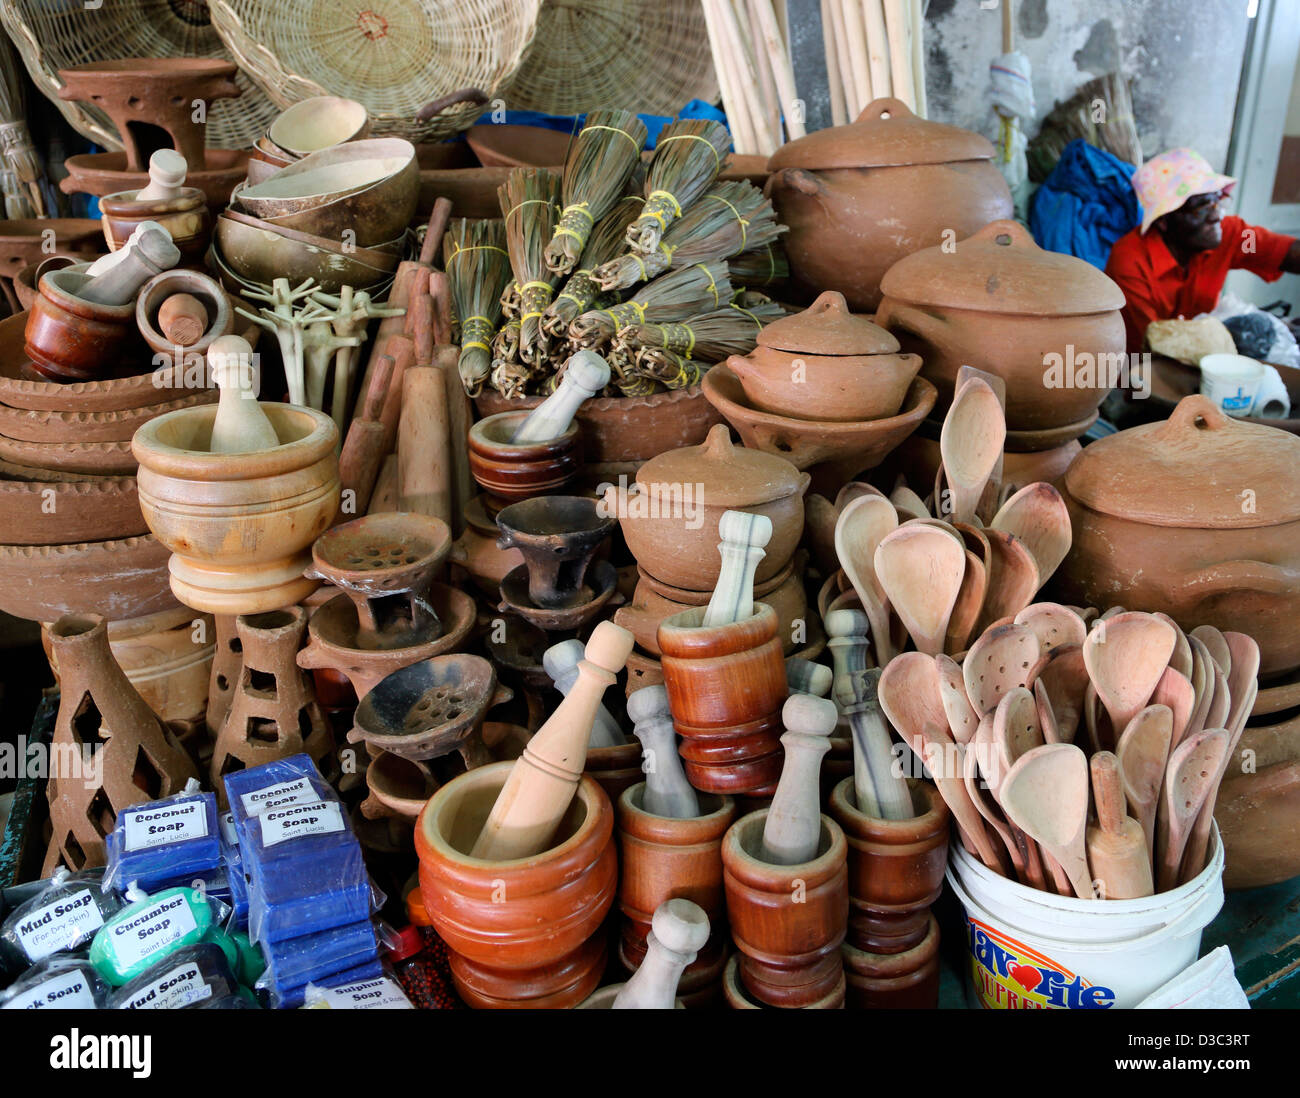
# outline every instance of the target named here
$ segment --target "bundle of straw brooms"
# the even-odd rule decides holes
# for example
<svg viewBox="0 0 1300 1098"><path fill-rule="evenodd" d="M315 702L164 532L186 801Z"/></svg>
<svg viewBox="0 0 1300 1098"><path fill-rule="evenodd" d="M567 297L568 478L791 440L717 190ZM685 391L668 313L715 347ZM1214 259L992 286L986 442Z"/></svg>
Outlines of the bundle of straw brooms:
<svg viewBox="0 0 1300 1098"><path fill-rule="evenodd" d="M772 206L750 182L717 180L731 140L725 128L713 121L681 120L664 128L647 171L639 160L646 129L630 111L592 111L571 146L563 177L542 169L514 169L499 192L503 221L453 225L445 249L461 343L461 377L472 396L485 384L510 398L551 391L575 349L593 349L609 358L613 377L607 395L641 395L695 384L704 369L729 354L751 351L760 329L783 311L752 288L780 281L788 273Z"/></svg>

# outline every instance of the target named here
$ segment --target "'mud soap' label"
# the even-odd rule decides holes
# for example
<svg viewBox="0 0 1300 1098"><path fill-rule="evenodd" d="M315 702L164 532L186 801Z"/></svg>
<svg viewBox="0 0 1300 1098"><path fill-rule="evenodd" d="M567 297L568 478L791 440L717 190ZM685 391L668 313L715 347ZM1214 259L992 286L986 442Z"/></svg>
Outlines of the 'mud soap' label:
<svg viewBox="0 0 1300 1098"><path fill-rule="evenodd" d="M292 781L279 783L242 795L241 802L245 814L249 816L258 815L270 809L280 808L295 804L316 802L320 801L320 795L308 778L304 777Z"/></svg>
<svg viewBox="0 0 1300 1098"><path fill-rule="evenodd" d="M170 805L126 814L125 823L125 851L143 850L194 839L205 838L208 833L206 807L203 801L193 801L182 804Z"/></svg>
<svg viewBox="0 0 1300 1098"><path fill-rule="evenodd" d="M262 846L269 847L299 837L339 832L345 830L339 804L332 802L318 802L309 804L296 804L286 808L267 810L261 813Z"/></svg>
<svg viewBox="0 0 1300 1098"><path fill-rule="evenodd" d="M204 980L197 963L190 962L175 967L142 989L121 1005L123 1009L178 1009L212 997L212 987Z"/></svg>
<svg viewBox="0 0 1300 1098"><path fill-rule="evenodd" d="M968 945L971 959L971 974L975 995L983 1007L993 1009L1106 1009L1113 1006L1115 997L1111 989L1095 985L1013 938L967 916Z"/></svg>
<svg viewBox="0 0 1300 1098"><path fill-rule="evenodd" d="M96 1006L91 988L84 974L80 971L74 970L46 981L16 996L4 1005L4 1009L41 1009L46 1008L95 1010Z"/></svg>
<svg viewBox="0 0 1300 1098"><path fill-rule="evenodd" d="M117 924L112 929L114 940L114 952L119 970L124 971L133 968L146 959L164 951L198 929L188 898L182 893L151 905L138 914Z"/></svg>
<svg viewBox="0 0 1300 1098"><path fill-rule="evenodd" d="M104 924L103 915L92 894L88 889L70 895L66 894L49 904L35 909L16 926L16 936L30 961L37 962L54 953L71 947L79 941L83 941Z"/></svg>

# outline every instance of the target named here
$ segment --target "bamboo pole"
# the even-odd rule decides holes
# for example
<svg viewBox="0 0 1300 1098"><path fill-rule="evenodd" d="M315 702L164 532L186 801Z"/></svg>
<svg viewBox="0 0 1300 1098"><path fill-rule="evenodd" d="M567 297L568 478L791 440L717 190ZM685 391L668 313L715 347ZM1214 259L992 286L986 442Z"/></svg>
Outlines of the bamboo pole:
<svg viewBox="0 0 1300 1098"><path fill-rule="evenodd" d="M846 89L850 78L854 91L855 108L853 112L854 117L879 94L870 68L867 30L863 20L863 5L856 0L837 0L842 16L848 59L848 76L846 80Z"/></svg>
<svg viewBox="0 0 1300 1098"><path fill-rule="evenodd" d="M756 4L762 33L782 104L782 112L790 139L794 140L806 135L806 128L800 116L801 112L797 106L798 94L788 52L782 39L779 25L770 0L761 0Z"/></svg>
<svg viewBox="0 0 1300 1098"><path fill-rule="evenodd" d="M702 0L707 33L725 109L732 134L734 151L739 155L748 155L755 152L757 143L748 112L741 102L741 96L733 79L733 72L727 47L723 34L718 0Z"/></svg>
<svg viewBox="0 0 1300 1098"><path fill-rule="evenodd" d="M827 78L833 125L842 125L848 121L844 88L839 71L838 55L831 15L831 0L820 0L820 10L822 25L824 51L826 62Z"/></svg>
<svg viewBox="0 0 1300 1098"><path fill-rule="evenodd" d="M887 32L891 81L894 97L904 102L910 109L915 110L916 106L912 77L912 49L910 39L908 13L909 0L884 0L884 7Z"/></svg>
<svg viewBox="0 0 1300 1098"><path fill-rule="evenodd" d="M746 9L746 17L740 21L742 30L747 32L746 46L755 60L758 80L763 99L763 112L766 133L770 139L769 146L762 149L765 154L769 155L785 141L782 126L782 113L774 74L770 59L765 51L757 47L760 37L758 7L767 0L737 0L738 5Z"/></svg>
<svg viewBox="0 0 1300 1098"><path fill-rule="evenodd" d="M898 96L898 92L892 84L889 56L889 37L881 0L862 0L862 9L864 13L872 92L875 99Z"/></svg>
<svg viewBox="0 0 1300 1098"><path fill-rule="evenodd" d="M916 113L925 118L928 113L928 102L926 90L924 34L924 19L922 0L911 0L913 78L916 103ZM1004 13L1014 0L1003 0Z"/></svg>
<svg viewBox="0 0 1300 1098"><path fill-rule="evenodd" d="M760 96L751 59L745 53L742 35L736 17L736 13L729 0L711 0L719 18L724 46L732 72L733 82L738 98L738 108L745 113L750 140L751 153L762 153L762 128L761 113L758 106Z"/></svg>

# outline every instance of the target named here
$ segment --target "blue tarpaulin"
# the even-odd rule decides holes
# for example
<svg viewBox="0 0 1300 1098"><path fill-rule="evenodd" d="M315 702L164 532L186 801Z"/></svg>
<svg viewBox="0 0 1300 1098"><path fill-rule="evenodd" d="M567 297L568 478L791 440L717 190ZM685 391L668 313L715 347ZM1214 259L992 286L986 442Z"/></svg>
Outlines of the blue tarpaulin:
<svg viewBox="0 0 1300 1098"><path fill-rule="evenodd" d="M1134 167L1110 153L1092 146L1081 139L1075 139L1066 146L1056 166L1032 197L1028 225L1036 241L1042 248L1079 257L1103 270L1115 240L1140 224L1142 211L1131 183Z"/></svg>
<svg viewBox="0 0 1300 1098"><path fill-rule="evenodd" d="M494 124L530 125L547 128L567 133L576 133L585 119L585 114L574 116L559 116L530 111L506 111L494 117L490 110L476 121L480 124ZM726 117L718 108L701 100L694 99L685 105L676 117L683 119L710 119L726 124ZM645 147L652 150L655 146L660 132L673 119L666 116L641 114L637 116L646 124L649 136Z"/></svg>

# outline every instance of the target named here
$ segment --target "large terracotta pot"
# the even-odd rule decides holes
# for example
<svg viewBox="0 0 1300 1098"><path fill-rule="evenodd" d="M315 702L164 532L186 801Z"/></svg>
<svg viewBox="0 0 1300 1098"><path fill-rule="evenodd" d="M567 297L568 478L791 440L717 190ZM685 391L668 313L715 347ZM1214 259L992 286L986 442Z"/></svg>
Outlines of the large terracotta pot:
<svg viewBox="0 0 1300 1098"><path fill-rule="evenodd" d="M1214 813L1225 848L1224 887L1231 889L1255 888L1281 882L1300 874L1300 713L1277 721L1255 718L1242 735L1238 751L1253 750L1255 769L1248 774L1232 767L1221 785Z"/></svg>
<svg viewBox="0 0 1300 1098"><path fill-rule="evenodd" d="M533 857L493 862L468 855L514 763L504 761L468 771L442 787L429 799L415 826L421 893L435 928L450 949L453 979L462 998L476 1008L529 1007L574 1007L594 992L604 968L605 942L600 927L616 893L617 873L612 804L594 780L584 776L557 833L555 846Z"/></svg>
<svg viewBox="0 0 1300 1098"><path fill-rule="evenodd" d="M1052 581L1061 600L1074 605L1123 606L1131 610L1167 612L1186 631L1204 624L1247 634L1260 644L1262 676L1300 668L1300 489L1300 438L1273 428L1235 421L1224 415L1209 399L1196 394L1181 401L1167 422L1141 425L1087 446L1062 479L1061 490L1072 520L1073 546Z"/></svg>
<svg viewBox="0 0 1300 1098"><path fill-rule="evenodd" d="M992 220L1011 217L1013 206L1007 184L992 162L995 149L985 138L969 131L919 119L898 99L882 98L869 104L852 124L819 131L780 147L769 160L771 175L764 192L772 199L778 220L790 228L783 240L793 276L809 296L826 289L840 290L856 312L874 311L880 302L880 283L887 270L905 255L941 243L949 232L964 238Z"/></svg>
<svg viewBox="0 0 1300 1098"><path fill-rule="evenodd" d="M1123 292L1105 274L1083 260L1038 248L1028 231L1012 220L992 222L957 244L932 247L901 260L884 276L877 321L897 336L904 350L921 355L923 375L940 390L936 415L950 406L959 367L968 365L1002 377L1006 382L1006 420L1009 431L1035 431L1078 423L1079 434L1113 385L1099 375L1108 373L1127 380L1126 336L1120 312L1125 302Z"/></svg>

